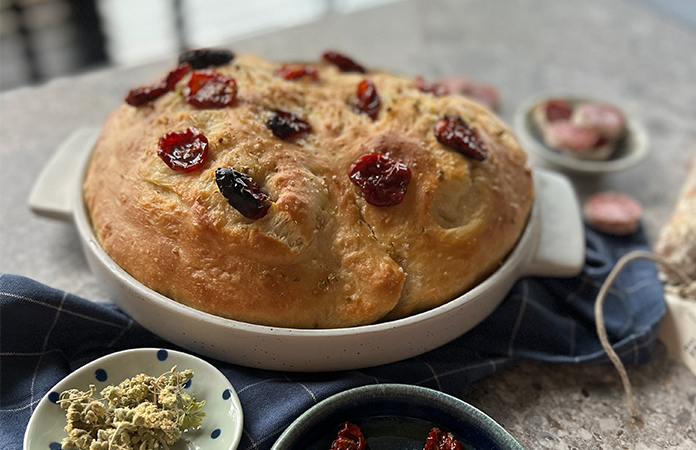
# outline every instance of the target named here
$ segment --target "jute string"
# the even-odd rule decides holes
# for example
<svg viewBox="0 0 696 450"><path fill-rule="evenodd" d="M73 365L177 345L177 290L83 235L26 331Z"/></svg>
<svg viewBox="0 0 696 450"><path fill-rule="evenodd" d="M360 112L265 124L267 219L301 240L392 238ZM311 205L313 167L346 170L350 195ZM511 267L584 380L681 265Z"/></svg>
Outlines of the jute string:
<svg viewBox="0 0 696 450"><path fill-rule="evenodd" d="M647 251L637 250L628 253L620 258L603 283L598 294L594 307L597 333L602 346L620 375L624 389L630 414L635 420L640 420L640 413L632 388L631 384L624 366L620 359L611 346L608 339L605 327L603 312L603 304L607 293L618 274L630 261L641 258L651 260L658 264L662 265L673 272L687 285L694 283L680 268L659 256Z"/></svg>

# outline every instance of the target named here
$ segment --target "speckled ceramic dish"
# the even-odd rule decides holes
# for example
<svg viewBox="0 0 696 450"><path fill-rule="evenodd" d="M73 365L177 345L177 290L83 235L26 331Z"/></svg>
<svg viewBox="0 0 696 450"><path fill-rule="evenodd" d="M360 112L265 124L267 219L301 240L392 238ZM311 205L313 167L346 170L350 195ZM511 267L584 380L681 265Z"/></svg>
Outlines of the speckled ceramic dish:
<svg viewBox="0 0 696 450"><path fill-rule="evenodd" d="M605 160L587 160L579 159L561 152L545 145L540 134L532 119L532 111L535 106L544 101L554 98L564 98L573 104L583 101L599 102L601 100L572 95L545 95L535 97L525 102L518 108L514 118L514 130L524 149L538 155L552 165L569 171L589 174L608 173L627 169L638 163L648 154L648 136L642 125L624 113L626 117L627 133L619 142L613 153Z"/></svg>
<svg viewBox="0 0 696 450"><path fill-rule="evenodd" d="M519 278L525 276L573 276L579 272L584 262L584 235L578 202L570 182L563 176L550 172L536 171L535 180L536 199L526 227L516 246L498 270L471 290L439 307L398 320L348 328L324 329L299 329L265 326L237 321L205 313L172 300L144 286L119 267L103 250L93 232L82 194L82 178L99 130L83 130L76 133L65 142L42 172L30 197L30 206L38 214L75 222L87 262L105 290L117 305L145 328L185 349L221 360L246 366L273 370L296 371L325 371L348 370L379 365L410 358L438 347L464 334L492 313ZM77 174L73 167L82 167Z"/></svg>
<svg viewBox="0 0 696 450"><path fill-rule="evenodd" d="M454 397L435 390L416 386L396 384L381 384L357 388L337 394L319 403L300 416L276 441L271 450L325 450L330 448L338 426L346 420L359 426L371 450L422 450L427 434L432 427L439 427L443 432L452 432L467 450L522 450L522 446L504 429L492 419L476 408Z"/></svg>
<svg viewBox="0 0 696 450"><path fill-rule="evenodd" d="M189 369L194 370L194 377L185 391L197 399L207 401L202 410L207 414L203 419L201 429L185 433L170 449L174 450L197 449L203 448L207 450L232 450L236 448L242 436L243 418L241 406L236 393L225 376L213 366L200 358L184 353L171 350L151 348L143 348L123 351L102 357L82 367L69 375L52 388L38 404L29 422L24 439L24 450L59 450L61 440L68 435L64 430L66 423L65 412L56 402L61 392L68 389L89 390L89 384L95 385L98 391L111 384L116 384L141 373L153 376L158 376L168 371L175 365L179 371Z"/></svg>

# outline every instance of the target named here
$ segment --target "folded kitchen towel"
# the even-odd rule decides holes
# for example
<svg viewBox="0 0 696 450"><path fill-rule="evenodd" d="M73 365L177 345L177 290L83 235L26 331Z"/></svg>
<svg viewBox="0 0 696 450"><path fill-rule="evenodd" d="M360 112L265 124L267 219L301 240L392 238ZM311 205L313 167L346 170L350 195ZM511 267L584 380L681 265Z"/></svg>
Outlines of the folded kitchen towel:
<svg viewBox="0 0 696 450"><path fill-rule="evenodd" d="M433 388L460 397L467 385L516 360L529 359L566 363L609 362L596 335L593 307L600 286L617 260L625 253L636 249L649 250L644 234L640 231L628 237L613 237L586 229L586 261L582 274L573 278L526 278L518 281L498 309L475 329L450 343L418 357L369 369L315 374L277 372L246 368L205 358L220 369L238 393L244 412L244 431L239 450L269 449L285 428L305 410L331 395L350 388L377 383L404 383ZM20 449L28 421L37 404L53 385L81 366L104 355L129 348L146 347L177 348L143 328L114 306L94 303L16 275L0 274L0 449ZM663 291L653 262L638 259L630 263L620 274L606 298L604 308L607 331L615 351L626 364L648 362L657 338L658 325L665 312Z"/></svg>

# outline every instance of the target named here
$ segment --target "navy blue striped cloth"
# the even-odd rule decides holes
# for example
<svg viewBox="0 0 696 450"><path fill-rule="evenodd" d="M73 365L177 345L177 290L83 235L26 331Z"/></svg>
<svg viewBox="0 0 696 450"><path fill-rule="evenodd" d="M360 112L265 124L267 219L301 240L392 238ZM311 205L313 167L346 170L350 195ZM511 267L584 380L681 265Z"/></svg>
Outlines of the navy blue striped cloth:
<svg viewBox="0 0 696 450"><path fill-rule="evenodd" d="M317 374L275 372L241 367L208 359L224 373L238 393L245 417L240 450L268 450L285 428L305 410L333 394L353 387L377 383L405 383L433 388L460 397L469 384L516 360L527 359L571 363L609 363L596 336L593 305L601 284L619 257L632 250L649 248L642 232L626 237L612 237L587 230L586 264L581 275L570 279L528 278L518 281L499 308L475 329L445 346L415 358L369 369ZM50 388L71 372L94 359L116 351L140 347L176 348L147 331L113 306L97 304L19 276L0 274L0 449L20 449L28 421L37 404ZM658 325L665 312L662 286L657 278L655 265L651 261L639 260L630 263L619 275L605 302L605 318L609 338L621 359L628 364L649 362L657 337Z"/></svg>

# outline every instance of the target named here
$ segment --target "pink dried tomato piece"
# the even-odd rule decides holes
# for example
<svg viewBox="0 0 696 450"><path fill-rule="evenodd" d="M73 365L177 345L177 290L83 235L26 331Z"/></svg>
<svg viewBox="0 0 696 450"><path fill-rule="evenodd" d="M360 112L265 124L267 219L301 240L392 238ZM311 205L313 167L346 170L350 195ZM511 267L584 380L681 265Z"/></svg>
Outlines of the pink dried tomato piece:
<svg viewBox="0 0 696 450"><path fill-rule="evenodd" d="M189 71L191 67L189 63L182 63L177 68L170 72L167 76L151 86L141 87L129 91L125 101L132 106L140 106L150 102L158 98L166 93L175 89L176 85Z"/></svg>
<svg viewBox="0 0 696 450"><path fill-rule="evenodd" d="M438 97L444 96L450 93L449 89L446 84L440 83L427 83L423 77L420 76L415 79L415 84L417 89L422 92L432 94Z"/></svg>
<svg viewBox="0 0 696 450"><path fill-rule="evenodd" d="M561 99L551 99L546 102L545 109L546 120L549 122L553 122L561 120L568 120L571 118L573 111L573 106L567 100Z"/></svg>
<svg viewBox="0 0 696 450"><path fill-rule="evenodd" d="M220 191L230 205L247 218L255 220L259 219L265 216L271 204L271 202L267 195L263 193L257 183L248 175L231 168L217 168L215 173L216 177L216 183Z"/></svg>
<svg viewBox="0 0 696 450"><path fill-rule="evenodd" d="M475 131L468 126L458 115L447 115L435 124L434 133L437 140L442 144L466 156L475 160L482 161L486 159L488 154L486 145L477 135Z"/></svg>
<svg viewBox="0 0 696 450"><path fill-rule="evenodd" d="M335 440L332 442L330 450L365 450L367 445L367 444L362 432L358 426L349 422L344 422L340 427Z"/></svg>
<svg viewBox="0 0 696 450"><path fill-rule="evenodd" d="M452 433L444 433L439 428L435 427L430 430L424 445L424 450L464 450L463 446L455 437Z"/></svg>
<svg viewBox="0 0 696 450"><path fill-rule="evenodd" d="M500 94L497 88L492 85L484 83L473 83L464 95L482 104L492 110L497 110L500 105Z"/></svg>
<svg viewBox="0 0 696 450"><path fill-rule="evenodd" d="M289 139L298 137L311 131L311 125L307 122L291 112L280 110L274 110L272 117L265 123L275 136L281 139Z"/></svg>
<svg viewBox="0 0 696 450"><path fill-rule="evenodd" d="M443 78L433 83L433 85L445 91L449 94L462 95L468 94L472 86L473 82L468 78L464 76L455 76L457 75Z"/></svg>
<svg viewBox="0 0 696 450"><path fill-rule="evenodd" d="M315 81L319 79L319 72L317 68L312 66L304 65L293 65L287 64L278 68L275 73L278 76L286 80L292 81L293 80L297 80L303 77L306 77L311 80Z"/></svg>
<svg viewBox="0 0 696 450"><path fill-rule="evenodd" d="M184 90L185 99L187 103L199 108L222 108L230 105L234 102L237 91L236 82L233 78L227 77L213 70L195 70L192 74L187 86Z"/></svg>
<svg viewBox="0 0 696 450"><path fill-rule="evenodd" d="M198 129L194 127L190 127L183 131L176 131L165 134L159 139L158 148L158 156L173 170L184 172L190 172L199 168L205 163L208 149L208 140L204 134Z"/></svg>
<svg viewBox="0 0 696 450"><path fill-rule="evenodd" d="M362 190L363 198L369 203L375 206L381 207L396 206L404 200L411 177L411 171L403 162L394 160L382 153L375 152L362 156L352 164L349 173L350 180Z"/></svg>
<svg viewBox="0 0 696 450"><path fill-rule="evenodd" d="M219 66L227 64L234 59L234 55L231 51L222 49L196 49L186 51L180 54L179 59L179 63L190 63L193 69L203 69L210 66Z"/></svg>
<svg viewBox="0 0 696 450"><path fill-rule="evenodd" d="M354 72L365 73L367 72L365 68L348 57L338 52L334 51L327 51L322 55L322 59L327 62L331 63L339 68L342 72Z"/></svg>
<svg viewBox="0 0 696 450"><path fill-rule="evenodd" d="M375 84L371 80L365 79L358 84L356 96L357 96L357 101L355 105L356 109L360 112L367 114L372 120L376 120L381 104L381 100L377 92Z"/></svg>

